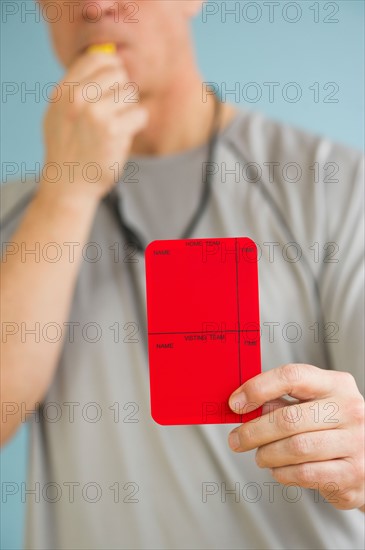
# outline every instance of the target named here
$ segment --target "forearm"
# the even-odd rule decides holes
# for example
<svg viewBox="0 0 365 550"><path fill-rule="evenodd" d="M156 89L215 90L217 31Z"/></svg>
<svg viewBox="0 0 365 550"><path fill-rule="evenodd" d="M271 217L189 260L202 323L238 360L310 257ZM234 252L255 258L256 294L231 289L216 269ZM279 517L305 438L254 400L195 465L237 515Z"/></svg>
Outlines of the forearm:
<svg viewBox="0 0 365 550"><path fill-rule="evenodd" d="M68 316L81 259L82 248L88 237L98 201L94 197L61 192L43 187L30 204L18 229L11 239L12 254L4 254L1 266L1 320L2 324L1 397L3 413L8 410L3 403L12 404L12 410L19 410L16 414L1 415L1 442L5 441L16 429L21 421L22 404L27 410L35 408L47 389L52 379L62 347L63 338L53 343L42 336L42 330L49 322L62 327ZM48 243L56 243L58 254L58 261L50 261L42 252ZM41 252L37 255L31 254L24 255L25 246L27 250L38 248ZM39 326L40 337L38 342L34 334L26 332ZM66 243L80 243L71 248Z"/></svg>

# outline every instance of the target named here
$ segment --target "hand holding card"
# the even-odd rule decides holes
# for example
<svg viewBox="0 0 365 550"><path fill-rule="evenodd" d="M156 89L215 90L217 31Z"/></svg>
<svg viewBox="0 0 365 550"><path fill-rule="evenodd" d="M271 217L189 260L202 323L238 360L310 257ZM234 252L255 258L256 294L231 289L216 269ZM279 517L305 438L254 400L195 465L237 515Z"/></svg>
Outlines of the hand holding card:
<svg viewBox="0 0 365 550"><path fill-rule="evenodd" d="M146 250L147 317L148 325L148 349L150 373L151 413L155 421L164 425L187 424L238 423L253 419L261 414L261 410L248 406L246 414L236 414L228 407L228 400L232 392L247 380L261 372L257 247L251 239L244 237L233 238L205 239L162 240L151 241Z"/></svg>

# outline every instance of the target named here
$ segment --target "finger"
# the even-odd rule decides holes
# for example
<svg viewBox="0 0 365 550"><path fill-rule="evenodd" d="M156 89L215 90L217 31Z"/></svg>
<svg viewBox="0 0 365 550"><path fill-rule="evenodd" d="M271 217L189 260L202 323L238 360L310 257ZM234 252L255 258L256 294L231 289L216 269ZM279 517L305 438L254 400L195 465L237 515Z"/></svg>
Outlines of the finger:
<svg viewBox="0 0 365 550"><path fill-rule="evenodd" d="M137 132L144 128L148 120L148 110L138 107L132 107L127 110L123 111L116 120L117 124L119 121L119 127L123 127L123 134L130 138L134 136Z"/></svg>
<svg viewBox="0 0 365 550"><path fill-rule="evenodd" d="M110 128L111 134L115 135L114 129L117 130L116 135L122 129L124 132L124 123L121 117L129 111L140 111L147 112L147 110L138 104L120 103L115 102L112 96L108 95L95 104L86 106L83 112L85 114L91 111L90 116L106 125Z"/></svg>
<svg viewBox="0 0 365 550"><path fill-rule="evenodd" d="M324 491L338 493L340 482L342 487L352 485L354 478L351 464L345 459L337 459L320 462L313 462L283 467L273 468L271 471L272 476L280 483L285 484L297 484L302 487L316 489L322 492Z"/></svg>
<svg viewBox="0 0 365 550"><path fill-rule="evenodd" d="M314 489L320 492L327 502L331 503L335 508L345 510L363 507L364 500L363 487L350 461L346 459L336 459L327 461L306 463L294 466L281 467L272 469L271 473L278 482L290 486L295 485L310 489Z"/></svg>
<svg viewBox="0 0 365 550"><path fill-rule="evenodd" d="M262 415L268 414L279 408L281 408L285 406L289 406L292 402L285 398L279 398L265 403L262 408ZM295 404L300 402L296 400Z"/></svg>
<svg viewBox="0 0 365 550"><path fill-rule="evenodd" d="M299 464L307 462L315 462L348 457L349 451L352 447L352 437L347 430L342 429L338 430L333 430L301 433L285 439L268 444L259 447L256 453L256 463L261 468L274 468Z"/></svg>
<svg viewBox="0 0 365 550"><path fill-rule="evenodd" d="M122 89L124 85L129 83L129 78L126 70L122 66L106 65L101 66L103 67L98 67L96 70L89 74L83 79L79 79L80 83L80 86L85 86L92 82L96 82L101 88L105 89L109 89L109 87L114 86L116 88L115 84L118 83Z"/></svg>
<svg viewBox="0 0 365 550"><path fill-rule="evenodd" d="M123 63L120 57L114 54L100 53L85 53L77 57L60 83L61 85L65 82L76 82L78 83L82 80L90 81L91 74L92 75L100 70L108 68L116 68L123 69Z"/></svg>
<svg viewBox="0 0 365 550"><path fill-rule="evenodd" d="M324 430L328 430L341 427L346 423L345 416L339 405L333 402L329 402L326 400L321 400L314 403L310 402L301 403L279 408L257 419L243 424L232 431L229 436L229 444L232 450L239 452L244 452L277 441L290 437L296 434Z"/></svg>
<svg viewBox="0 0 365 550"><path fill-rule="evenodd" d="M99 104L106 108L109 106L109 111L119 110L133 106L135 106L139 103L138 86L134 83L129 83L122 80L120 71L114 71L111 73L105 74L94 81L88 82L85 81L80 83L80 86L75 95L75 101L84 108L85 106Z"/></svg>
<svg viewBox="0 0 365 550"><path fill-rule="evenodd" d="M354 388L358 391L356 384L353 378L349 373L323 370L312 365L302 364L287 364L260 374L250 379L231 395L229 402L230 408L236 412L244 413L244 409L249 404L255 404L256 409L266 402L281 397L286 394L300 400L306 400L330 396L334 393L345 393Z"/></svg>

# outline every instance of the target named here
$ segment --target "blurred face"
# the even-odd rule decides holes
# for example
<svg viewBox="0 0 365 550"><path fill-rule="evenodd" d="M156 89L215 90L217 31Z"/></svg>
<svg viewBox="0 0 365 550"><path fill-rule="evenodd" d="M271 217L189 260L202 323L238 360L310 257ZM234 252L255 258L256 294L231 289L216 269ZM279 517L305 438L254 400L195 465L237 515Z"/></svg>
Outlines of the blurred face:
<svg viewBox="0 0 365 550"><path fill-rule="evenodd" d="M186 52L191 50L189 21L200 9L202 0L67 0L57 0L59 7L59 17L55 17L54 1L38 0L43 16L48 23L55 52L62 65L67 69L77 56L83 53L89 45L106 42L113 42L117 44L118 53L123 59L131 81L136 81L142 94L148 94L163 88L170 80L177 77L186 57Z"/></svg>

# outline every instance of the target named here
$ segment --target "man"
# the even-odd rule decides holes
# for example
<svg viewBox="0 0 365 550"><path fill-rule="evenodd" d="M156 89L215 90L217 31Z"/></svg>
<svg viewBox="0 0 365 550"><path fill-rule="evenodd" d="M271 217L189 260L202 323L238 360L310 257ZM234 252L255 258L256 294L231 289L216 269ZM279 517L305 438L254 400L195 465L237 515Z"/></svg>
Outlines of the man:
<svg viewBox="0 0 365 550"><path fill-rule="evenodd" d="M111 190L125 221L149 242L159 238L180 238L199 202L215 109L212 93L202 100L203 83L195 64L189 29L190 18L200 10L200 0L137 1L139 23L128 24L126 1L76 2L72 17L62 1L62 17L50 26L55 51L66 72L44 118L45 168L35 192L21 199L18 184L6 188L3 227L2 316L7 332L3 339L2 400L9 405L3 418L3 442L15 432L27 410L39 410L32 418L30 464L27 488L35 490L34 498L27 498L26 548L137 548L362 548L363 537L364 478L362 372L362 224L361 155L347 149L222 103L215 157L218 169L213 179L209 203L195 227L192 237L222 237L248 235L259 245L260 299L262 334L262 374L236 389L229 402L237 413L247 402L264 405L263 418L243 425L159 426L150 417L144 318L145 313L144 258L120 231L118 220L104 200ZM89 102L83 93L89 83L97 83L103 92L98 101ZM89 45L115 42L116 54L88 52ZM138 84L138 103L125 100L131 92L128 83ZM224 176L222 170L235 168L239 162L240 178ZM303 170L299 179L291 174L290 166ZM40 332L40 337L23 336L31 328ZM52 170L62 167L62 177L56 181ZM93 162L98 176L84 172ZM93 9L102 14L91 23Z"/></svg>

